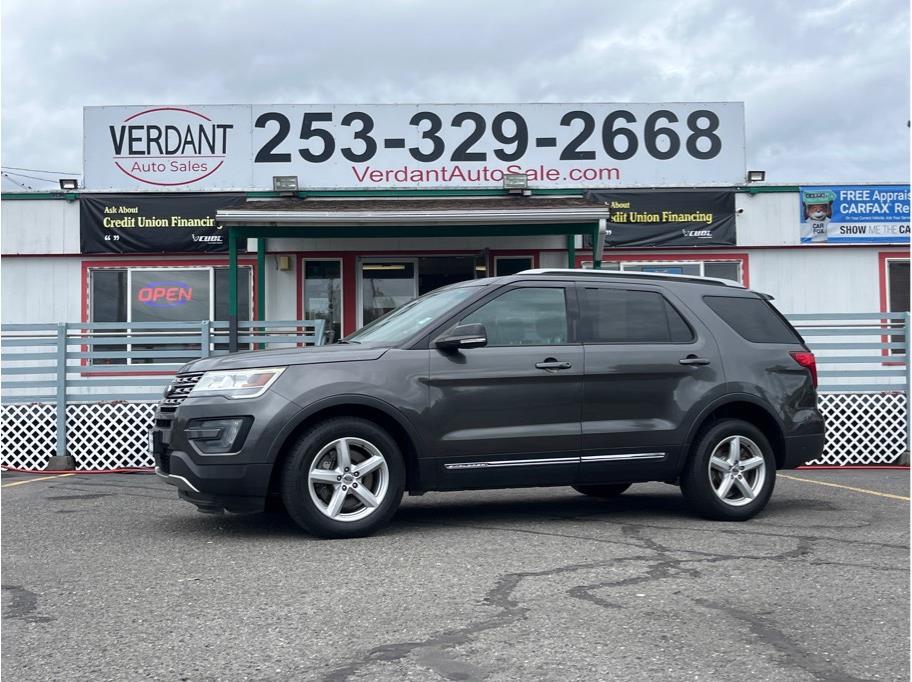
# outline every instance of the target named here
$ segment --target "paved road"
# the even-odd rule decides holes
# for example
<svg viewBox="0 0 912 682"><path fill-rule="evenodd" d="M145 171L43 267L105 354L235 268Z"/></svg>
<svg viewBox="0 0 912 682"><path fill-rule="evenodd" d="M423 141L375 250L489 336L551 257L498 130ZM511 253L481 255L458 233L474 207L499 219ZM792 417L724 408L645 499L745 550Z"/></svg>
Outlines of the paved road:
<svg viewBox="0 0 912 682"><path fill-rule="evenodd" d="M690 516L675 488L662 484L636 485L616 502L587 499L566 488L439 494L407 499L390 529L370 539L322 542L301 534L283 516L204 516L176 499L174 490L148 475L78 476L38 480L6 474L2 477L3 673L11 680L142 679L489 680L742 680L909 680L909 477L908 472L795 471L780 479L769 510L749 524L719 524ZM814 481L869 490L905 499L821 485Z"/></svg>

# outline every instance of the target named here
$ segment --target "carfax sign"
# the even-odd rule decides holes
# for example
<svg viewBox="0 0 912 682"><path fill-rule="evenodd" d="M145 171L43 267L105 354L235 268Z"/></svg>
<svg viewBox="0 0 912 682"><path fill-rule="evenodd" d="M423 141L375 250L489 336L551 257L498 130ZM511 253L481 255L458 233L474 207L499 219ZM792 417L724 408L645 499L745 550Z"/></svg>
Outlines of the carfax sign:
<svg viewBox="0 0 912 682"><path fill-rule="evenodd" d="M743 102L718 103L423 104L411 105L261 105L86 107L84 111L84 174L86 190L99 191L271 190L273 176L297 176L300 188L320 189L421 188L500 188L506 173L526 174L532 187L603 188L627 186L733 185L744 181L745 151Z"/></svg>
<svg viewBox="0 0 912 682"><path fill-rule="evenodd" d="M856 186L836 185L830 186L800 186L800 207L801 243L910 243L910 185L870 185Z"/></svg>

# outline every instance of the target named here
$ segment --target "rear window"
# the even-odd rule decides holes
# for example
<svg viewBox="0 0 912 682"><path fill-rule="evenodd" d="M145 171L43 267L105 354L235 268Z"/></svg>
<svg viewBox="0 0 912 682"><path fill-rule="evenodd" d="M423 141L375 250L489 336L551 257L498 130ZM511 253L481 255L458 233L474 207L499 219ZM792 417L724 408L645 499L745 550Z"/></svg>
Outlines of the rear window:
<svg viewBox="0 0 912 682"><path fill-rule="evenodd" d="M586 288L582 290L581 313L582 340L587 343L687 343L693 340L693 332L681 316L661 294L647 291L606 288Z"/></svg>
<svg viewBox="0 0 912 682"><path fill-rule="evenodd" d="M749 341L759 343L780 343L785 344L802 343L801 338L767 301L757 298L704 296L704 302L724 321L741 336Z"/></svg>

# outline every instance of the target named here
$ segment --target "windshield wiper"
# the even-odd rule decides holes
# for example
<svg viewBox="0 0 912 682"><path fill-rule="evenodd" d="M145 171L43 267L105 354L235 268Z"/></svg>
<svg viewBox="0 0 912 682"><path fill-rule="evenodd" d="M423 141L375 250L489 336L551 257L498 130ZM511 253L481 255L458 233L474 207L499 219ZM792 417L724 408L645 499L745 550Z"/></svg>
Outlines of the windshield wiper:
<svg viewBox="0 0 912 682"><path fill-rule="evenodd" d="M355 344L360 345L360 343L362 342L349 340L342 339L335 342L337 344Z"/></svg>

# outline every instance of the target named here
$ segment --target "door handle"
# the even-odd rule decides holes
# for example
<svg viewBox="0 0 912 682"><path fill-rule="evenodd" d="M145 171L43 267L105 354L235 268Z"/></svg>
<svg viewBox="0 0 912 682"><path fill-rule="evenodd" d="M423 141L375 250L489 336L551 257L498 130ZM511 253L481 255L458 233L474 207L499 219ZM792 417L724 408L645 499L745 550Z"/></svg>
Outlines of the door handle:
<svg viewBox="0 0 912 682"><path fill-rule="evenodd" d="M558 361L552 358L549 358L544 361L535 364L535 367L539 369L550 370L558 370L569 369L572 367L572 363L565 361Z"/></svg>
<svg viewBox="0 0 912 682"><path fill-rule="evenodd" d="M699 366L703 366L711 364L710 360L705 358L701 358L694 355L688 355L688 356L679 360L680 365Z"/></svg>

